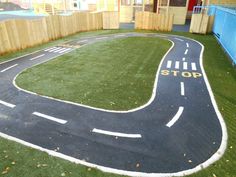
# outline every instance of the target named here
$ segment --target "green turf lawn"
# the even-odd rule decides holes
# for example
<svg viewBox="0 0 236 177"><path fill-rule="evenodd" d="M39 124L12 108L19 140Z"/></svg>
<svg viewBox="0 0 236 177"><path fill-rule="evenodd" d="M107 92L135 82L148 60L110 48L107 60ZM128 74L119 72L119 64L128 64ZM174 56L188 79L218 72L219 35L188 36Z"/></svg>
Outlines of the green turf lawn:
<svg viewBox="0 0 236 177"><path fill-rule="evenodd" d="M198 40L205 45L204 60L204 66L215 96L217 103L226 123L229 137L228 148L224 156L218 161L210 167L190 176L195 177L236 177L236 150L235 152L236 144L236 71L231 65L223 51L216 41L214 37L210 35L205 36L188 34L189 33L174 33L176 34L183 35L194 38ZM47 154L38 151L1 138L0 141L0 169L3 176L16 177L14 176L35 177L57 177L61 176L82 177L90 176L103 177L114 177L119 175L103 173L99 171L71 163L64 160L48 156Z"/></svg>
<svg viewBox="0 0 236 177"><path fill-rule="evenodd" d="M17 85L21 87L39 94L83 104L104 109L121 110L128 110L144 104L150 99L152 92L156 72L160 61L171 45L169 41L161 39L137 37L131 37L129 38L119 39L102 42L97 43L83 47L49 62L34 67L23 72L16 80Z"/></svg>

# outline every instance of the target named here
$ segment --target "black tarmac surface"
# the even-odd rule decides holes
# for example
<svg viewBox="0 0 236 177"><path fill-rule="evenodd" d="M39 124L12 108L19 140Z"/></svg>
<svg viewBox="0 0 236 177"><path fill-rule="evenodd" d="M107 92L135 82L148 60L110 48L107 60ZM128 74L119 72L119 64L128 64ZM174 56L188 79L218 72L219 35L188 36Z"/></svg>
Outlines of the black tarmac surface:
<svg viewBox="0 0 236 177"><path fill-rule="evenodd" d="M23 140L50 150L55 150L63 154L95 164L120 170L141 172L148 173L173 173L193 168L209 159L220 147L222 139L222 131L221 126L211 101L202 73L199 62L200 55L202 48L200 44L192 40L179 37L163 35L162 38L170 39L174 42L174 46L166 56L160 68L159 77L157 86L155 99L147 106L142 109L133 112L121 113L107 112L61 102L25 92L17 88L13 85L13 81L17 74L28 68L40 63L48 61L58 56L71 51L77 46L91 43L119 38L136 36L153 37L159 37L159 35L151 34L127 33L123 35L118 34L103 36L96 36L69 42L63 46L56 46L62 48L47 49L4 63L0 65L0 100L12 105L0 104L0 132ZM111 132L118 132L126 134L140 134L142 138L134 138L111 136L93 132L94 128ZM60 119L68 121L63 124L34 115L34 111ZM175 117L180 118L174 122L172 126L168 127L168 123ZM178 116L177 113L181 106L183 110ZM66 51L63 53L63 48L71 48Z"/></svg>

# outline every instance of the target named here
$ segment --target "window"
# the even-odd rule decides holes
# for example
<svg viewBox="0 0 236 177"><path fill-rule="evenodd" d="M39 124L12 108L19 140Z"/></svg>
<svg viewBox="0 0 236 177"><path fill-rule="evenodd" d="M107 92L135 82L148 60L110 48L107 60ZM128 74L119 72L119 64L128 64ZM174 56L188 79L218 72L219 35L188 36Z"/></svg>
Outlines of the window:
<svg viewBox="0 0 236 177"><path fill-rule="evenodd" d="M186 5L186 0L170 0L170 6L174 6L185 7Z"/></svg>

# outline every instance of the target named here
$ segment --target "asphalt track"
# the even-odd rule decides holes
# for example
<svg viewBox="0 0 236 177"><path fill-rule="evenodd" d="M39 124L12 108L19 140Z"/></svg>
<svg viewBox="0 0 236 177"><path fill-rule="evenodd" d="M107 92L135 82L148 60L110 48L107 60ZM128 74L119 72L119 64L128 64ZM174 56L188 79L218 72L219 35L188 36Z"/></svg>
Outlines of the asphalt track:
<svg viewBox="0 0 236 177"><path fill-rule="evenodd" d="M227 140L227 134L225 125L214 99L213 95L202 65L202 56L204 48L199 42L187 38L168 35L129 33L100 36L94 36L72 41L65 44L46 49L0 64L0 136L46 152L52 155L109 172L134 176L178 176L190 174L208 166L220 158L225 151ZM19 88L15 83L15 79L20 72L35 65L48 61L82 46L100 41L111 40L133 36L166 38L171 41L173 45L163 58L158 69L151 99L147 104L135 109L121 112L104 110L53 99L37 95Z"/></svg>

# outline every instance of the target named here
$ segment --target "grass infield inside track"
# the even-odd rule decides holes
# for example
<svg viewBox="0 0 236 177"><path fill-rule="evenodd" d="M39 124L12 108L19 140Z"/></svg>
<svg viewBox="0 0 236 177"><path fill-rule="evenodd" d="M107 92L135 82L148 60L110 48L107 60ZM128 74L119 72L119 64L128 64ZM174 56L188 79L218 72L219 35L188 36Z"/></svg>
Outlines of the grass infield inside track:
<svg viewBox="0 0 236 177"><path fill-rule="evenodd" d="M208 168L189 176L196 177L236 177L236 155L235 151L236 145L236 91L235 93L236 85L236 70L231 65L227 57L220 46L212 35L208 35L204 36L185 33L169 33L174 34L182 35L193 38L205 45L204 58L204 67L206 72L220 110L225 120L227 127L229 137L227 150L223 157ZM32 177L53 177L58 176L85 177L89 177L93 176L98 177L117 177L120 175L109 174L101 172L98 170L71 163L64 160L49 156L45 153L32 149L11 141L0 138L0 175L11 177L17 176ZM18 55L22 54L18 51ZM100 32L96 32L97 35Z"/></svg>
<svg viewBox="0 0 236 177"><path fill-rule="evenodd" d="M112 110L128 110L145 104L151 97L157 70L160 61L171 45L169 41L157 38L130 37L126 38L99 42L89 45L83 47L44 64L39 65L29 69L20 74L16 81L17 85L22 88L29 90L41 95L45 95L56 98L105 109Z"/></svg>

